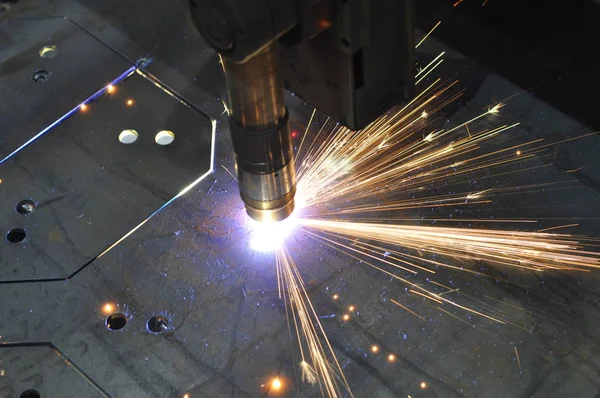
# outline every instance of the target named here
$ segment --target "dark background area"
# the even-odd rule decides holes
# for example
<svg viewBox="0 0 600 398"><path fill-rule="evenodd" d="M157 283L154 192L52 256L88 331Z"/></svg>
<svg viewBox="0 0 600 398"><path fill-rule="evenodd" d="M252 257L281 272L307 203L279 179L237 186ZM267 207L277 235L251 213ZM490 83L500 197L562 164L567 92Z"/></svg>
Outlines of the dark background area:
<svg viewBox="0 0 600 398"><path fill-rule="evenodd" d="M600 66L599 40L600 4L591 0L574 0L558 2L539 0L490 0L483 6L484 0L466 0L455 6L457 0L416 0L417 26L424 31L431 29L439 20L443 22L433 36L438 40L463 53L491 72L499 74L525 89L532 89L536 96L593 129L600 129L600 117L598 111L600 104L600 80L598 73Z"/></svg>

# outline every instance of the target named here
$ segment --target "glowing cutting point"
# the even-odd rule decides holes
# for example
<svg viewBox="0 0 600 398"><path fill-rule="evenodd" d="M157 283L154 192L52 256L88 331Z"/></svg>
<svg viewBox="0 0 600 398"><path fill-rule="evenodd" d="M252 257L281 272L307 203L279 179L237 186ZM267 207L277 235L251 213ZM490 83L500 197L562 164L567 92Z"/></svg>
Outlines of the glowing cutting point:
<svg viewBox="0 0 600 398"><path fill-rule="evenodd" d="M251 228L251 238L250 245L253 250L264 253L276 251L282 247L285 240L297 226L297 221L294 213L284 220L277 222L259 222L252 219L248 218Z"/></svg>
<svg viewBox="0 0 600 398"><path fill-rule="evenodd" d="M372 347L371 345L371 351L374 353L378 353L379 351L379 347L377 345L373 345Z"/></svg>
<svg viewBox="0 0 600 398"><path fill-rule="evenodd" d="M273 379L271 383L271 388L275 391L280 391L283 386L281 380L277 377Z"/></svg>
<svg viewBox="0 0 600 398"><path fill-rule="evenodd" d="M393 354L389 354L388 359L389 362L395 362L396 358L397 357Z"/></svg>

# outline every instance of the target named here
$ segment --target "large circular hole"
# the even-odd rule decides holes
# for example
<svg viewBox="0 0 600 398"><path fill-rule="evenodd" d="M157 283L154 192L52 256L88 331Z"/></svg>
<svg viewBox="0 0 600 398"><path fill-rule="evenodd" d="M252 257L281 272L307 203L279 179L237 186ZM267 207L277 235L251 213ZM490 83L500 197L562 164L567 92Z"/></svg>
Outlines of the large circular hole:
<svg viewBox="0 0 600 398"><path fill-rule="evenodd" d="M42 48L39 52L40 57L46 59L51 59L55 58L58 53L58 50L56 46L50 45Z"/></svg>
<svg viewBox="0 0 600 398"><path fill-rule="evenodd" d="M155 333L160 333L166 331L168 328L169 320L165 317L160 315L156 315L156 316L151 317L147 323L147 327L150 332Z"/></svg>
<svg viewBox="0 0 600 398"><path fill-rule="evenodd" d="M17 243L21 242L25 239L27 235L25 230L21 228L16 228L12 229L7 233L6 238L9 242L13 243Z"/></svg>
<svg viewBox="0 0 600 398"><path fill-rule="evenodd" d="M49 78L50 73L48 71L44 70L37 70L33 73L32 78L32 80L37 83L45 83Z"/></svg>
<svg viewBox="0 0 600 398"><path fill-rule="evenodd" d="M33 389L29 389L24 391L20 394L19 398L41 398L41 394L37 390Z"/></svg>
<svg viewBox="0 0 600 398"><path fill-rule="evenodd" d="M34 209L35 208L35 204L32 200L28 199L19 202L16 207L16 211L21 214L27 214L31 213Z"/></svg>
<svg viewBox="0 0 600 398"><path fill-rule="evenodd" d="M119 330L126 326L127 322L127 318L124 314L120 313L114 313L107 317L106 322L106 326L111 330Z"/></svg>
<svg viewBox="0 0 600 398"><path fill-rule="evenodd" d="M175 139L175 135L172 131L168 130L162 130L157 133L155 137L155 142L160 145L167 145L171 144L174 140Z"/></svg>
<svg viewBox="0 0 600 398"><path fill-rule="evenodd" d="M126 129L121 132L118 137L120 142L124 144L131 144L135 142L138 138L138 134L135 130L131 129Z"/></svg>

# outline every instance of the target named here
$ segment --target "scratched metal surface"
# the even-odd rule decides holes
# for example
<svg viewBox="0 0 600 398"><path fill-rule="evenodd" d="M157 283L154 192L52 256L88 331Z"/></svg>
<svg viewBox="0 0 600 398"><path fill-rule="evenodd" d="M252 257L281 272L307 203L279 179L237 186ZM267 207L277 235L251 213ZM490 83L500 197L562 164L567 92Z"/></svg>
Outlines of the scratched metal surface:
<svg viewBox="0 0 600 398"><path fill-rule="evenodd" d="M318 388L301 383L296 341L290 338L283 304L278 297L273 255L254 252L249 245L251 232L237 193L236 183L225 169L234 170L226 126L222 117L217 126L215 172L163 209L121 243L71 277L56 281L16 283L4 275L0 284L0 397L19 397L22 391L35 388L42 397L70 396L161 397L256 397L265 395L264 385L277 373L287 382L284 396L319 396ZM402 285L298 232L287 243L298 264L324 326L356 397L597 397L600 380L598 353L598 273L580 274L547 273L543 276L490 267L499 277L492 279L440 271L435 278L475 297L489 296L501 301L487 301L505 310L510 304L540 313L529 330L477 320L475 328L436 310L430 303L406 294ZM569 180L571 189L512 196L498 201L490 209L473 209L473 215L543 218L577 218L580 225L575 232L597 237L600 195L596 176L598 136L558 146L544 171L507 175L506 183ZM445 114L438 123L459 123L492 103L522 90L498 76L490 75L459 53L450 51L442 74L460 77L467 89L464 103ZM526 93L508 103L502 117L524 123L509 138L513 140L566 138L589 132L583 126ZM104 25L115 46L128 41L112 25L118 18L75 3L58 1L36 7L31 0L23 13L70 14L88 21L101 32ZM200 88L171 75L167 66L155 74L187 94L209 113L218 116L222 108L218 81L202 82ZM212 68L209 61L179 52L188 77ZM110 303L128 319L121 330L108 330L103 304ZM313 110L289 96L293 124L300 128ZM147 321L158 314L170 320L164 332L155 335L147 329ZM424 323L390 303L389 298L399 300L429 320ZM107 238L103 232L81 230L81 239L88 243ZM431 59L441 48L433 39L421 52L422 59ZM340 317L349 303L359 308L351 322L341 322ZM0 210L14 213L15 199L2 196ZM174 158L148 154L155 162L154 172ZM194 39L193 32L182 28L169 40ZM125 46L132 60L149 52ZM119 8L120 18L135 15L136 8ZM557 225L557 220L541 220L537 228ZM0 256L4 262L9 242L0 243ZM176 26L181 11L173 11L171 26ZM515 310L514 315L527 320L533 315ZM397 354L396 363L386 362L386 353ZM368 350L373 343L382 349L376 356ZM98 145L109 158L112 148ZM156 211L167 198L161 196L162 202L150 206ZM516 360L514 347L518 347L520 368ZM154 55L169 54L168 50L155 51ZM565 172L587 166L576 174ZM173 7L163 4L158 13ZM110 222L123 221L111 214ZM196 36L193 46L203 45ZM475 183L473 189L483 189L483 185ZM140 14L151 13L142 6ZM325 116L316 114L317 123ZM335 292L341 299L331 300Z"/></svg>

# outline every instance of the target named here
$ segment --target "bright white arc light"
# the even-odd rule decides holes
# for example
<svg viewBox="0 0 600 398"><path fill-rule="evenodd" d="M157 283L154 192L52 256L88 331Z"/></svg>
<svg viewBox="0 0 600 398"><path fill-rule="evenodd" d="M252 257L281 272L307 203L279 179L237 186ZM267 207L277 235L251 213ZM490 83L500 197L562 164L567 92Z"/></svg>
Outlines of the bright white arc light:
<svg viewBox="0 0 600 398"><path fill-rule="evenodd" d="M255 251L266 253L275 251L281 248L285 240L298 225L297 219L294 212L289 217L282 221L276 222L259 222L249 218L247 215L250 227L250 247Z"/></svg>

